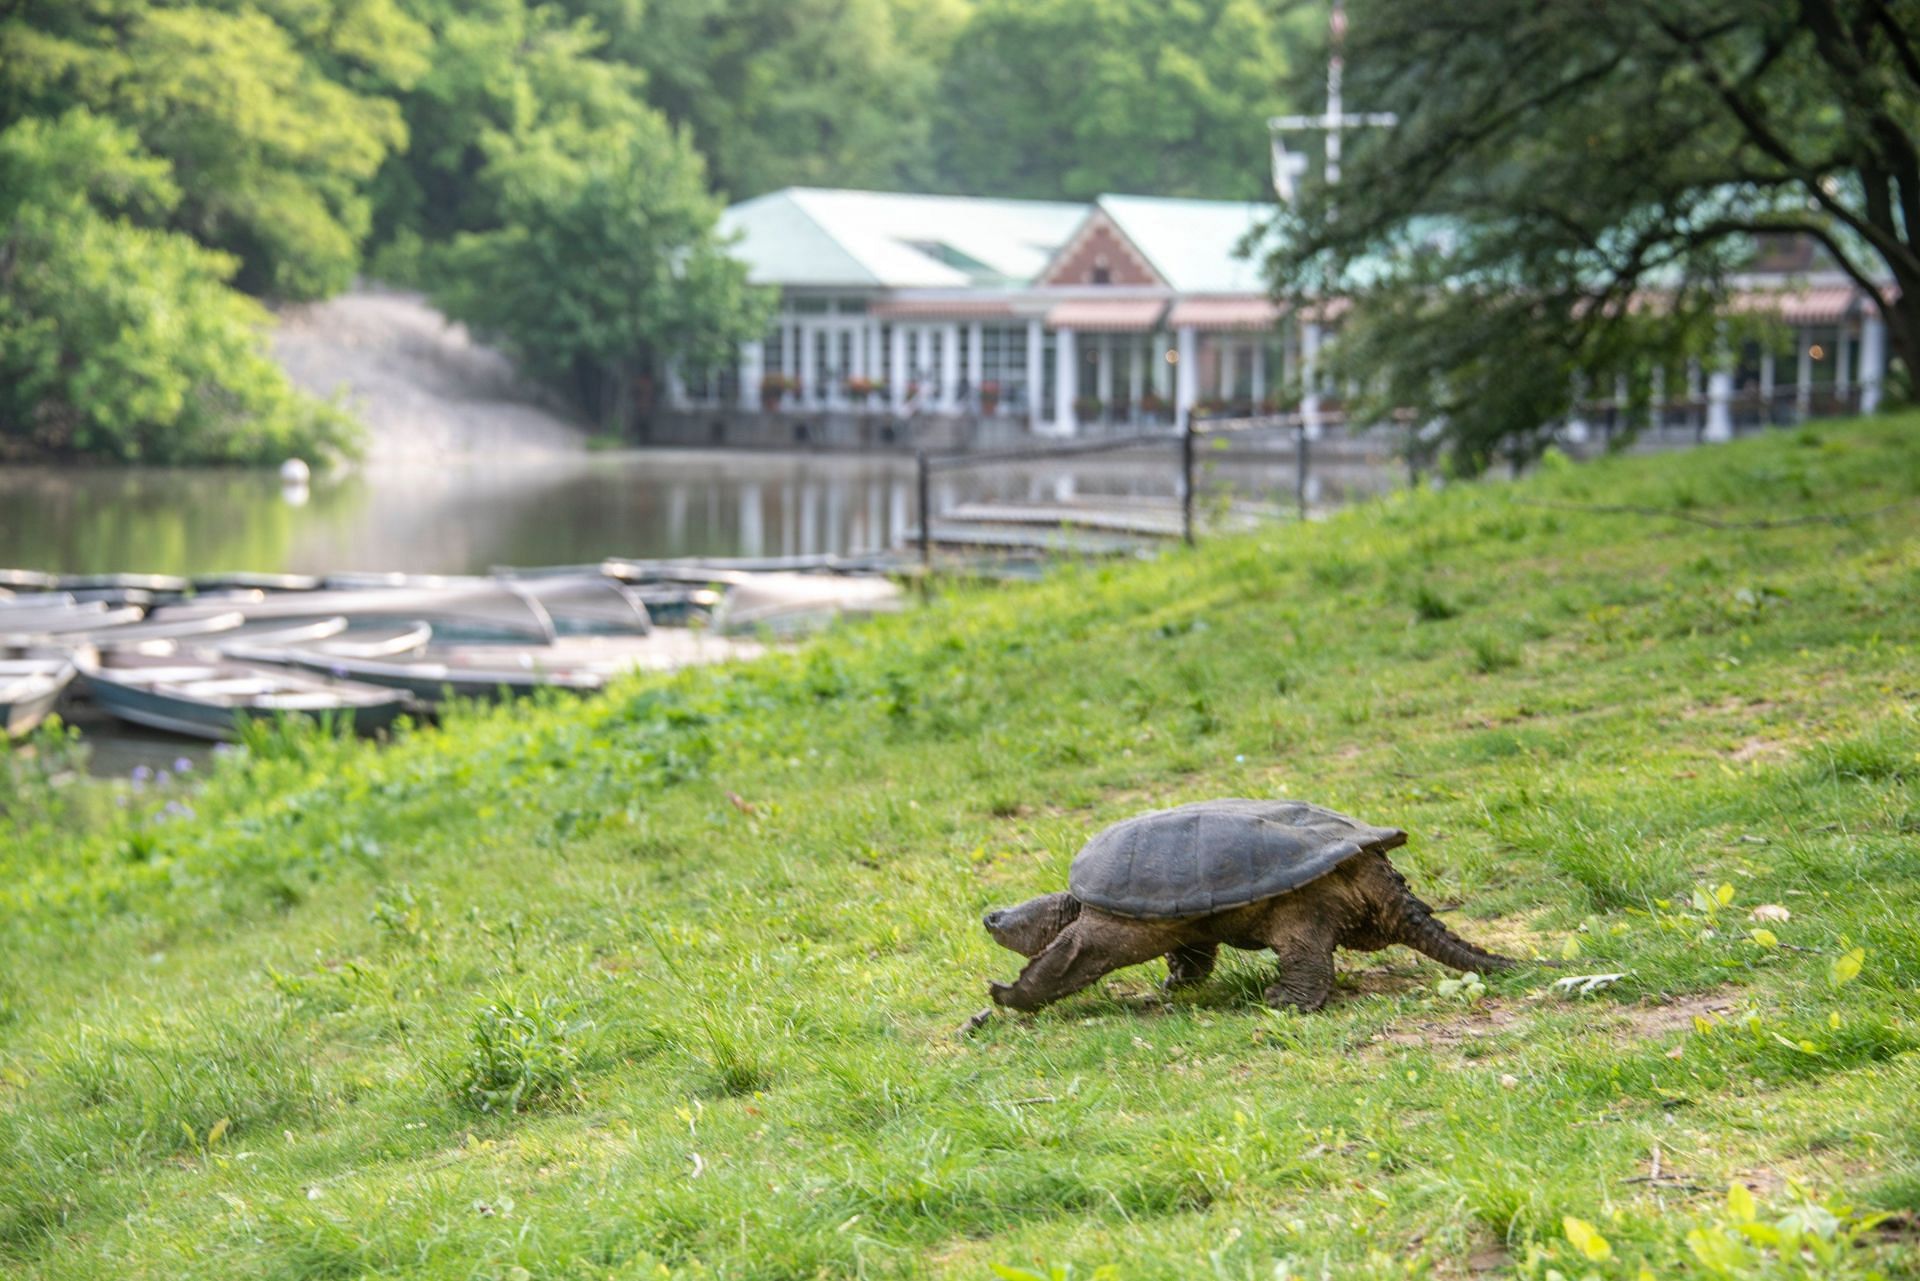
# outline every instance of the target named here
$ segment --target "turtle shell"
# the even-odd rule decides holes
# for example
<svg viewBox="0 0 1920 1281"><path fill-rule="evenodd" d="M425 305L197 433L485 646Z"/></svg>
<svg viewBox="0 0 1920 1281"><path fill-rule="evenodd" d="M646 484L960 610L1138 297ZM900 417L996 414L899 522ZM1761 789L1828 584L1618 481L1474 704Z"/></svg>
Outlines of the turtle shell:
<svg viewBox="0 0 1920 1281"><path fill-rule="evenodd" d="M1405 831L1368 825L1348 816L1304 802L1283 800L1219 799L1145 813L1110 826L1093 837L1074 858L1069 875L1069 891L1083 903L1124 916L1145 919L1176 919L1204 915L1270 898L1307 884L1363 851L1392 849L1407 842Z"/></svg>

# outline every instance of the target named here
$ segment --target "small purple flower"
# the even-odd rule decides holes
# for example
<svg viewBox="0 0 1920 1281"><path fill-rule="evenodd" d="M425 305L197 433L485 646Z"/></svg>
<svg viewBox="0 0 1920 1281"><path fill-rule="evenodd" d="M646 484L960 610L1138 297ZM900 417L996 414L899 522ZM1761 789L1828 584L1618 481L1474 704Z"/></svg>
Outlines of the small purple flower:
<svg viewBox="0 0 1920 1281"><path fill-rule="evenodd" d="M176 758L173 764L173 770L175 774L185 774L191 772L193 764L190 758L182 757Z"/></svg>
<svg viewBox="0 0 1920 1281"><path fill-rule="evenodd" d="M152 777L153 771L146 764L140 764L135 766L131 772L131 780L137 784L144 783Z"/></svg>
<svg viewBox="0 0 1920 1281"><path fill-rule="evenodd" d="M168 771L163 769L156 774L154 780L156 786L163 788L167 787L171 781L171 776Z"/></svg>
<svg viewBox="0 0 1920 1281"><path fill-rule="evenodd" d="M192 808L179 800L170 800L163 808L160 813L161 819L191 819L194 815Z"/></svg>

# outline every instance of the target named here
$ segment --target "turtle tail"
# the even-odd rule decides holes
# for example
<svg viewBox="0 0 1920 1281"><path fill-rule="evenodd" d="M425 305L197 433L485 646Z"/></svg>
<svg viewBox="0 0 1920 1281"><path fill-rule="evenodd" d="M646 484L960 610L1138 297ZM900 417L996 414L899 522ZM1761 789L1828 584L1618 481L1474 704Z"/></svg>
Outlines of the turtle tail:
<svg viewBox="0 0 1920 1281"><path fill-rule="evenodd" d="M1431 908L1411 892L1404 880L1395 869L1393 879L1397 884L1397 895L1386 913L1389 930L1394 940L1456 970L1482 972L1507 969L1519 964L1513 959L1489 952L1463 939L1435 917Z"/></svg>

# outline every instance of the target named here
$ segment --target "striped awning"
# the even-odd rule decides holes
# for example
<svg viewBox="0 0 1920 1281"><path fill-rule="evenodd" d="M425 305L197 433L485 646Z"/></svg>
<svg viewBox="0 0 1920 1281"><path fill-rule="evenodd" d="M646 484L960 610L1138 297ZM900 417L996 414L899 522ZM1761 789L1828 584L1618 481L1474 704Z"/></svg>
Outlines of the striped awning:
<svg viewBox="0 0 1920 1281"><path fill-rule="evenodd" d="M868 313L878 319L893 321L1006 319L1015 317L1017 313L1011 300L951 299L892 299L872 304Z"/></svg>
<svg viewBox="0 0 1920 1281"><path fill-rule="evenodd" d="M1836 324L1847 317L1859 296L1853 284L1817 286L1799 289L1749 289L1735 294L1732 300L1733 310L1744 313L1772 315L1789 324L1804 325Z"/></svg>
<svg viewBox="0 0 1920 1281"><path fill-rule="evenodd" d="M1176 301L1166 322L1169 328L1192 328L1204 330L1263 330L1272 328L1279 316L1279 310L1273 299L1257 296L1222 298L1190 298Z"/></svg>
<svg viewBox="0 0 1920 1281"><path fill-rule="evenodd" d="M1047 313L1046 323L1049 328L1094 332L1149 332L1156 328L1166 307L1165 300L1154 298L1126 298L1122 299L1073 299L1058 303Z"/></svg>

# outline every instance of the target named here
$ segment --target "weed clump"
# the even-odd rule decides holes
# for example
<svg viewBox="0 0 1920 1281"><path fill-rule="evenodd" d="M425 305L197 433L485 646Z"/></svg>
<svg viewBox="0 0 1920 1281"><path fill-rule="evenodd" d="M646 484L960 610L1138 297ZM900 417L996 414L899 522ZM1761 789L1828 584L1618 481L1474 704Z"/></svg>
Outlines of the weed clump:
<svg viewBox="0 0 1920 1281"><path fill-rule="evenodd" d="M1412 604L1418 619L1425 622L1445 621L1457 617L1461 611L1458 604L1427 583L1421 583L1414 589Z"/></svg>
<svg viewBox="0 0 1920 1281"><path fill-rule="evenodd" d="M482 1112L514 1112L546 1102L579 1096L581 1069L580 1035L593 1025L568 1002L550 994L528 1003L504 991L475 1012L469 1035L469 1047L455 1080L457 1098Z"/></svg>
<svg viewBox="0 0 1920 1281"><path fill-rule="evenodd" d="M1495 633L1475 633L1467 639L1474 670L1482 674L1491 674L1517 666L1520 661L1519 650L1509 641Z"/></svg>

